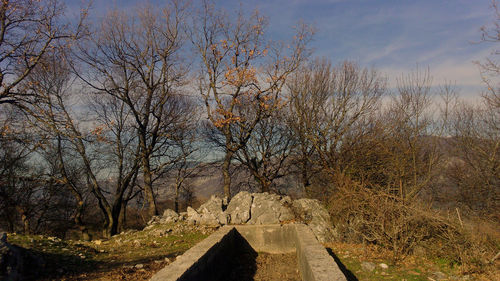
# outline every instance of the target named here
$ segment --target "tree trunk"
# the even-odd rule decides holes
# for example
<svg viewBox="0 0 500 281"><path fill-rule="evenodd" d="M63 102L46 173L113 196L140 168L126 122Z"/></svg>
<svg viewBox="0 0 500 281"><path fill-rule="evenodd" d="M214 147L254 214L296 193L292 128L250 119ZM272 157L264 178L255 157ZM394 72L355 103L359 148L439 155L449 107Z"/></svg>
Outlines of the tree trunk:
<svg viewBox="0 0 500 281"><path fill-rule="evenodd" d="M150 219L153 216L158 215L158 211L157 211L154 192L153 190L152 175L149 158L149 155L146 143L146 138L144 134L140 134L139 138L141 150L142 150L141 156L141 160L143 169L143 174L144 188L145 198L148 204L148 215Z"/></svg>
<svg viewBox="0 0 500 281"><path fill-rule="evenodd" d="M112 209L103 193L102 193L97 179L95 175L92 170L92 167L86 153L85 147L81 138L76 138L75 141L76 148L78 152L81 156L84 163L87 174L89 178L87 183L90 184L90 189L96 197L99 206L105 218L106 231L105 234L106 237L111 237L109 231L107 231L112 224Z"/></svg>
<svg viewBox="0 0 500 281"><path fill-rule="evenodd" d="M22 220L24 234L26 234L26 235L30 234L30 222L28 216L27 217L26 212L23 207L17 206L16 208L19 213L21 217L21 222Z"/></svg>
<svg viewBox="0 0 500 281"><path fill-rule="evenodd" d="M302 173L301 178L305 194L310 195L310 186L311 184L309 178L308 168L307 161L304 159L302 162L302 166L301 170Z"/></svg>
<svg viewBox="0 0 500 281"><path fill-rule="evenodd" d="M107 231L106 236L109 238L114 235L118 234L119 219L121 211L122 211L121 204L122 206L121 202L117 202L113 207L112 210L111 215L109 218L109 223L106 230Z"/></svg>
<svg viewBox="0 0 500 281"><path fill-rule="evenodd" d="M8 232L12 233L15 232L15 225L12 218L10 216L7 222L8 224Z"/></svg>
<svg viewBox="0 0 500 281"><path fill-rule="evenodd" d="M179 184L176 184L175 192L174 205L174 211L178 213L179 211L179 198L180 188Z"/></svg>
<svg viewBox="0 0 500 281"><path fill-rule="evenodd" d="M155 216L159 214L158 213L156 206L155 197L152 184L152 177L148 159L143 158L143 173L144 187L145 197L147 201L148 205L148 213L149 217Z"/></svg>
<svg viewBox="0 0 500 281"><path fill-rule="evenodd" d="M91 239L87 229L83 222L82 217L84 209L84 202L80 195L77 199L77 205L76 212L74 218L75 225L76 225L80 232L81 236L84 241L90 241Z"/></svg>
<svg viewBox="0 0 500 281"><path fill-rule="evenodd" d="M118 231L121 232L125 230L126 226L126 213L127 201L124 201L121 206L121 211L119 216L119 220Z"/></svg>
<svg viewBox="0 0 500 281"><path fill-rule="evenodd" d="M113 223L113 219L112 212L113 214L112 208L108 205L110 204L104 204L104 202L98 198L98 204L100 208L103 213L105 221L104 226L103 234L106 238L110 238L112 236L111 234L111 230Z"/></svg>
<svg viewBox="0 0 500 281"><path fill-rule="evenodd" d="M264 179L262 180L261 181L261 192L268 192L269 194L270 190L270 186L271 184L268 180Z"/></svg>
<svg viewBox="0 0 500 281"><path fill-rule="evenodd" d="M253 170L252 171L255 180L256 180L260 186L260 192L270 192L270 190L271 182L264 176L260 175L257 171Z"/></svg>
<svg viewBox="0 0 500 281"><path fill-rule="evenodd" d="M231 187L231 179L229 171L231 161L233 156L233 152L228 150L227 149L223 164L222 170L224 183L223 186L224 192L224 196L229 199L231 198L230 185Z"/></svg>
<svg viewBox="0 0 500 281"><path fill-rule="evenodd" d="M29 235L31 231L30 228L30 223L29 219L25 213L23 211L21 214L21 219L23 223L23 227L24 233L25 235Z"/></svg>

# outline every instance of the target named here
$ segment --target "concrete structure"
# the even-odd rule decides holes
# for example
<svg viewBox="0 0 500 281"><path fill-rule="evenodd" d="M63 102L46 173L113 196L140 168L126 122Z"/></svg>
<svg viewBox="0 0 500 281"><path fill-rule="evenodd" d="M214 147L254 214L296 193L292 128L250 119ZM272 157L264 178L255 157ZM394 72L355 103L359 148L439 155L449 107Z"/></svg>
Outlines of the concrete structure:
<svg viewBox="0 0 500 281"><path fill-rule="evenodd" d="M296 252L298 261L300 275L304 281L345 281L346 278L333 259L316 239L314 235L306 225L298 224L288 224L284 225L247 225L225 226L190 249L184 254L176 259L176 261L161 270L149 280L154 281L169 281L180 280L184 281L199 280L223 280L230 269L226 262L234 259L243 252L252 252L256 256L257 252L276 253L287 253Z"/></svg>

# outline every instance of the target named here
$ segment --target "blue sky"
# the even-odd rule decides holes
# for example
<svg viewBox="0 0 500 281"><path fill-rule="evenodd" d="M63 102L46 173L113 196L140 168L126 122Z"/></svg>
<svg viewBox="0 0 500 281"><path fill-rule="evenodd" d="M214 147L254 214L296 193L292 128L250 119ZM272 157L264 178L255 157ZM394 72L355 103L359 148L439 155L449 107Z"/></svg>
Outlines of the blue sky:
<svg viewBox="0 0 500 281"><path fill-rule="evenodd" d="M490 0L271 0L241 1L221 0L216 4L230 12L238 9L240 4L246 9L257 9L269 19L269 35L278 38L285 38L293 33L290 28L300 19L315 26L317 30L312 46L315 50L315 56L329 57L334 63L347 59L353 60L364 66L373 66L385 74L393 78L416 68L429 68L436 84L442 83L445 79L461 87L461 95L472 95L478 91L482 85L478 69L474 62L486 58L493 50L494 46L490 43L477 43L480 39L479 27L492 22L494 18ZM94 0L92 13L100 15L112 7L132 8L139 1L125 0L106 1L102 0ZM80 0L71 0L66 3L71 10L78 8ZM162 1L149 1L161 5ZM192 0L196 6L198 0Z"/></svg>

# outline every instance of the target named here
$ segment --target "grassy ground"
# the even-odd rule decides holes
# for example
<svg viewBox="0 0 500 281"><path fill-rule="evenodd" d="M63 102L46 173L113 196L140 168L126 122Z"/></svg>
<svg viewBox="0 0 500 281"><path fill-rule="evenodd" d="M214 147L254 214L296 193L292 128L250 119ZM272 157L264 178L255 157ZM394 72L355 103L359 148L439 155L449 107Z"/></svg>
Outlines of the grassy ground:
<svg viewBox="0 0 500 281"><path fill-rule="evenodd" d="M386 280L394 280L417 281L424 280L428 281L447 280L500 280L500 263L493 265L484 272L472 274L463 274L459 266L443 259L431 259L422 257L410 256L406 257L395 265L391 261L391 252L375 246L365 246L360 244L338 243L330 243L325 245L326 249L337 262L350 281L355 280L367 280L371 281ZM376 267L372 270L368 269L361 264L370 263ZM386 269L382 268L381 264L387 265Z"/></svg>
<svg viewBox="0 0 500 281"><path fill-rule="evenodd" d="M130 231L116 236L108 240L95 240L91 242L64 240L52 237L16 235L12 234L8 235L8 242L29 249L38 255L43 257L46 263L45 270L46 274L40 277L40 280L147 280L157 271L165 266L195 244L209 235L213 230L209 228L192 227L182 223L174 224L156 225L144 231Z"/></svg>
<svg viewBox="0 0 500 281"><path fill-rule="evenodd" d="M156 272L170 263L178 256L213 232L212 228L189 226L183 222L174 224L154 225L149 227L142 231L129 231L116 236L108 240L95 240L91 242L64 240L52 237L19 235L13 234L8 235L8 242L28 249L43 257L46 263L43 276L38 280L147 280ZM500 260L485 273L465 275L461 274L460 267L451 264L445 260L435 260L419 257L408 257L396 265L391 263L391 253L381 248L356 244L338 243L325 244L326 249L337 262L350 280L403 280L410 281L425 280L429 281L438 280L500 280ZM367 262L374 266L374 270L369 270L362 264ZM381 268L381 264L387 265L387 269Z"/></svg>

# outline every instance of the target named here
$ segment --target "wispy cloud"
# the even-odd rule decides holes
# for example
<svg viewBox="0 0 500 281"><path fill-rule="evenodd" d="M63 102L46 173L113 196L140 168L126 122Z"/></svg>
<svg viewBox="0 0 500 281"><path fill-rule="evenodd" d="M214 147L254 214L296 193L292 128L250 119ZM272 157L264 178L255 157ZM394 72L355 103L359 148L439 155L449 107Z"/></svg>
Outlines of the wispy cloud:
<svg viewBox="0 0 500 281"><path fill-rule="evenodd" d="M291 34L290 27L300 19L316 24L318 32L312 45L316 50L315 55L329 57L335 62L346 59L352 59L364 65L377 67L391 76L398 76L403 72L407 73L417 65L430 68L436 83L445 79L467 87L481 87L481 82L477 66L472 62L487 57L491 51L491 46L484 44L472 44L480 39L479 28L493 20L493 16L490 6L490 0L464 0L444 1L426 0L412 1L390 0L379 1L361 0L259 0L242 2L231 0L217 0L216 4L232 12L241 6L245 9L252 10L256 8L269 18L270 24L268 34L275 39L285 39ZM131 6L140 1L126 0L94 0L95 11L99 13L114 6L122 8ZM67 0L68 5L78 6L81 0ZM163 0L149 0L153 4L164 5ZM193 0L193 6L198 5L200 0Z"/></svg>
<svg viewBox="0 0 500 281"><path fill-rule="evenodd" d="M401 37L397 38L391 42L387 42L384 47L384 45L378 48L364 48L366 54L359 59L367 64L372 64L383 60L392 59L393 56L399 52L416 46L416 42L407 39L405 35Z"/></svg>
<svg viewBox="0 0 500 281"><path fill-rule="evenodd" d="M443 61L426 64L414 64L409 66L405 65L391 65L380 67L380 71L389 78L389 87L395 87L397 79L400 77L418 69L421 71L428 69L432 78L432 82L433 86L439 86L448 83L456 86L459 91L462 95L477 95L483 90L485 86L481 78L478 66L476 62L481 60L489 54L486 50L482 52L468 57L460 58L449 58Z"/></svg>

